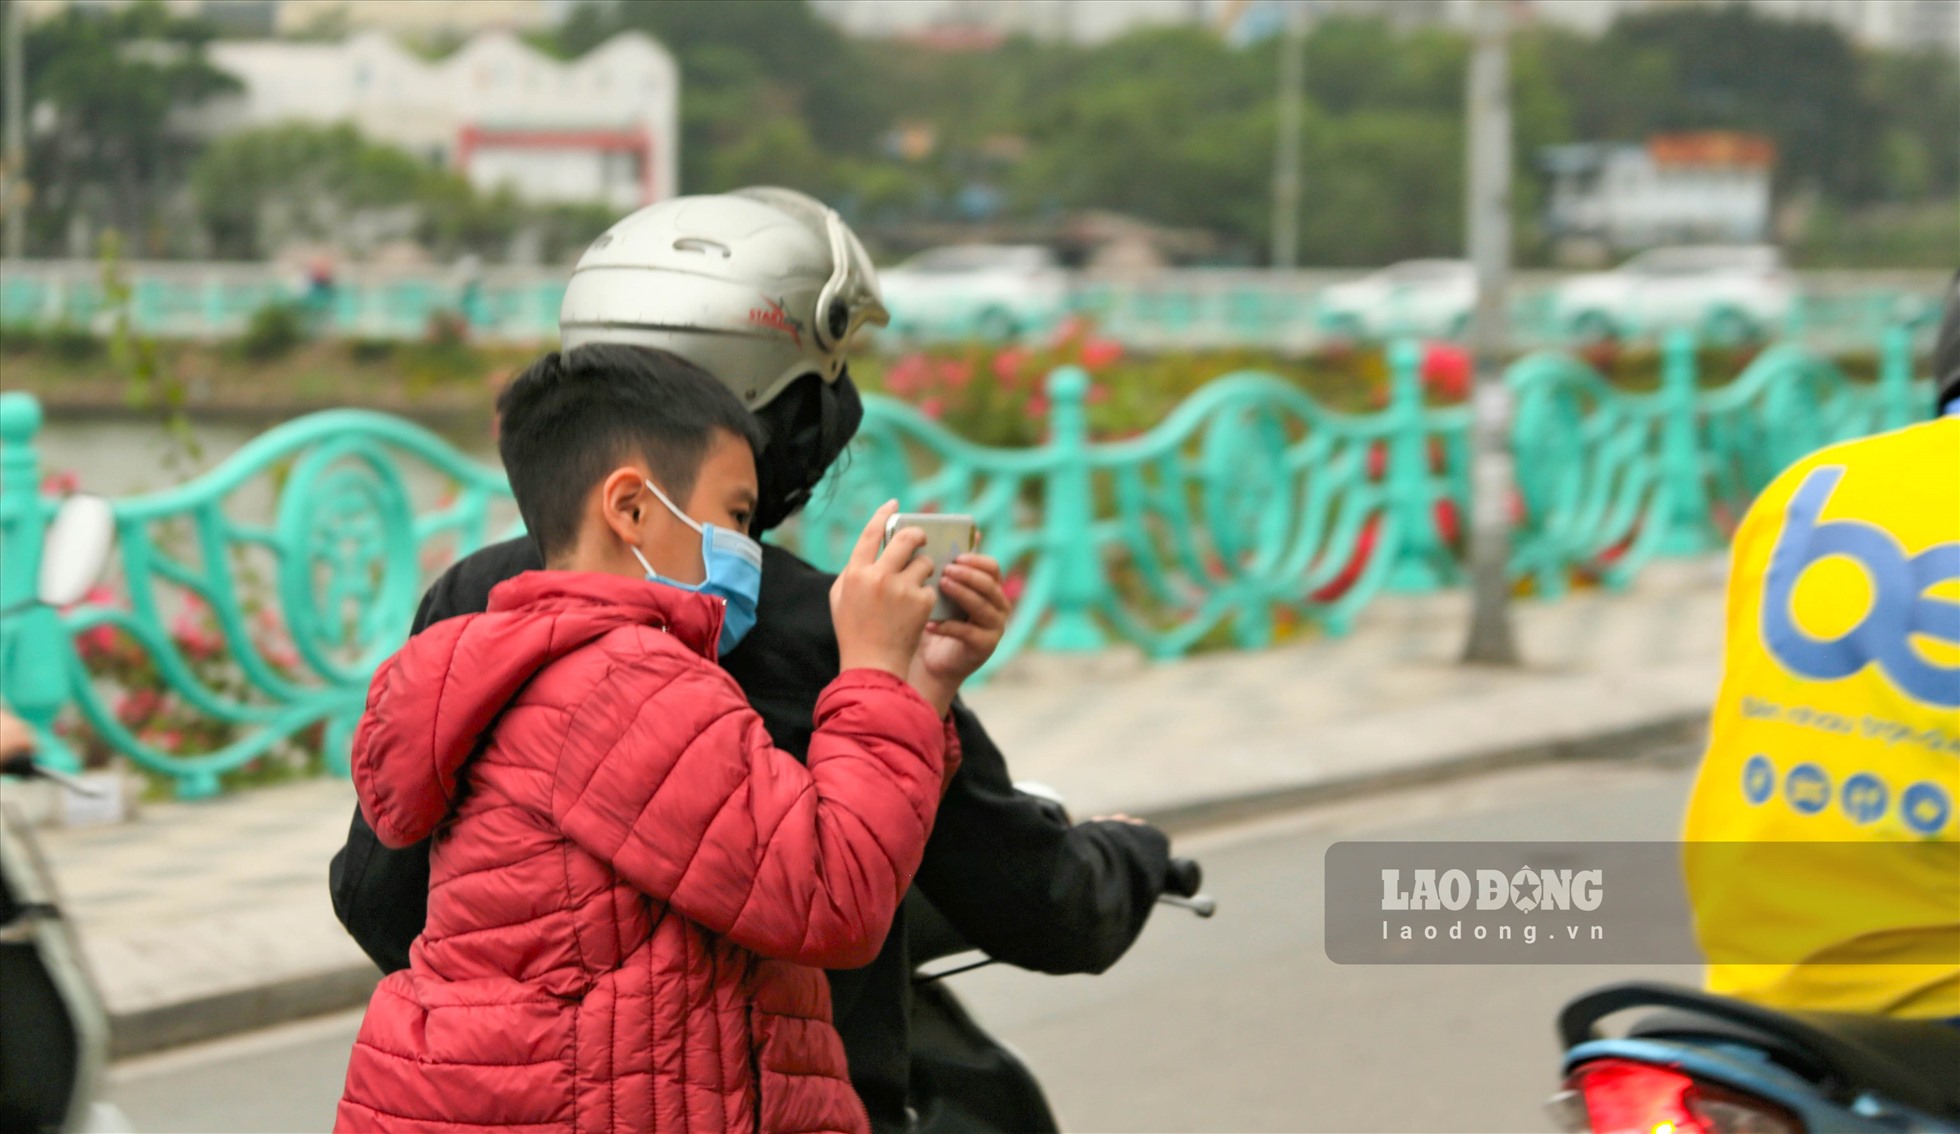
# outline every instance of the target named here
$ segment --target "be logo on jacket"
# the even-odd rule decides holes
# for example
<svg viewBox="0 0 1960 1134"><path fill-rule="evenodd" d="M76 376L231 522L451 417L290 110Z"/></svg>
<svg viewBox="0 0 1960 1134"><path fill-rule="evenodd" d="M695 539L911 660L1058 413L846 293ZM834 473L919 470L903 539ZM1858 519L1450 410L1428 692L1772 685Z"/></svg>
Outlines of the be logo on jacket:
<svg viewBox="0 0 1960 1134"><path fill-rule="evenodd" d="M1960 504L1960 416L1828 447L1786 470L1759 496L1734 538L1724 673L1686 823L1686 874L1712 990L1779 1007L1937 1017L1960 1016L1960 871L1952 868L1960 835Z"/></svg>

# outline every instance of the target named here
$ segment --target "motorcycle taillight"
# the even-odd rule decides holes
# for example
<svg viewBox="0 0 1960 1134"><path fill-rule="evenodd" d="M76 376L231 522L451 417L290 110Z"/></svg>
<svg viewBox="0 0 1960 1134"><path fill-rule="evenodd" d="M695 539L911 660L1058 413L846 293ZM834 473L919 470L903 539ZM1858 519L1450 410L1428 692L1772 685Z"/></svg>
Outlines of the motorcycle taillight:
<svg viewBox="0 0 1960 1134"><path fill-rule="evenodd" d="M1585 1125L1593 1134L1806 1134L1802 1121L1781 1106L1700 1081L1671 1068L1610 1057L1582 1064L1567 1078L1565 1098L1582 1105ZM1582 1106L1568 1106L1576 1119Z"/></svg>

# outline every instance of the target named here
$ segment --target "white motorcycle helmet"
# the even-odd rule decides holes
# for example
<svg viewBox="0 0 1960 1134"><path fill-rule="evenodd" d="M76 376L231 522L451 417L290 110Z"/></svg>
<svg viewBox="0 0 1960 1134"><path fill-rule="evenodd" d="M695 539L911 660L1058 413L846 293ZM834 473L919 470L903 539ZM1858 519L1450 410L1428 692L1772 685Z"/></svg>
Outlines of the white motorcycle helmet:
<svg viewBox="0 0 1960 1134"><path fill-rule="evenodd" d="M814 373L828 386L842 375L849 341L865 323L888 324L874 269L860 242L833 210L803 193L776 187L752 187L725 194L682 197L654 204L625 217L596 239L577 263L560 308L561 339L566 351L591 342L627 343L667 350L701 366L731 388L752 411L767 405L799 377Z"/></svg>

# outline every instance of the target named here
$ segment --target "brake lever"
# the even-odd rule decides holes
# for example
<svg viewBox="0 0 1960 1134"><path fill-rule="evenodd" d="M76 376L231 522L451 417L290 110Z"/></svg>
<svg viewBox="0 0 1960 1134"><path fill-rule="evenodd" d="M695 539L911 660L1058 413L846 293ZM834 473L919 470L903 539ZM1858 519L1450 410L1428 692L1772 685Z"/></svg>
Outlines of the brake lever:
<svg viewBox="0 0 1960 1134"><path fill-rule="evenodd" d="M107 785L93 784L63 771L35 762L31 753L20 753L0 763L0 773L23 778L46 778L66 790L86 798L102 798L109 794Z"/></svg>
<svg viewBox="0 0 1960 1134"><path fill-rule="evenodd" d="M1217 903L1213 897L1203 893L1188 897L1167 893L1158 895L1157 902L1188 910L1200 918L1209 919L1216 913Z"/></svg>

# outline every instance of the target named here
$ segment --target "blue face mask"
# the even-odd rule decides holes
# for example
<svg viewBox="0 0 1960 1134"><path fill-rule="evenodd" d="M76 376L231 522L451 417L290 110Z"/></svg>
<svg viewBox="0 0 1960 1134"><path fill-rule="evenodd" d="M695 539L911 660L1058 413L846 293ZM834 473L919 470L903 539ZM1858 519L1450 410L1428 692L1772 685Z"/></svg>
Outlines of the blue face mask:
<svg viewBox="0 0 1960 1134"><path fill-rule="evenodd" d="M688 584L669 579L654 571L636 545L628 547L644 569L648 580L691 592L716 596L724 601L724 621L717 649L723 655L734 648L756 623L762 563L761 545L742 533L698 522L679 510L659 487L646 480L646 486L677 519L700 533L704 575L702 583Z"/></svg>

